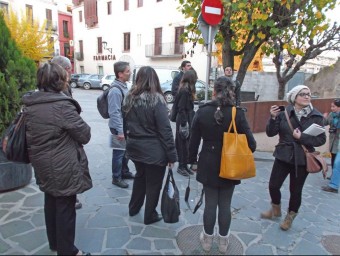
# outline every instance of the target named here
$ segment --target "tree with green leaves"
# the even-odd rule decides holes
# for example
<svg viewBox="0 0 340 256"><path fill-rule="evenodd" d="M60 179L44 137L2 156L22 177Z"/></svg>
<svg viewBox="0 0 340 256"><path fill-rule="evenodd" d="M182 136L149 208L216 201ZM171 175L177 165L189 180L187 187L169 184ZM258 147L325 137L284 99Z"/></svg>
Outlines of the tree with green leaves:
<svg viewBox="0 0 340 256"><path fill-rule="evenodd" d="M229 66L234 67L233 61L235 56L240 56L242 60L237 75L236 79L241 86L243 82L248 68L256 53L261 49L263 53L268 55L273 54L276 56L283 50L279 48L282 41L282 47L295 56L307 57L312 58L319 51L314 51L314 54L306 55L306 51L301 51L301 44L296 43L309 42L315 39L316 34L333 35L333 38L329 42L333 41L334 33L330 32L334 26L338 29L338 25L330 26L323 13L327 10L333 9L340 0L264 0L260 1L240 0L222 0L224 8L224 15L219 27L218 33L215 37L215 43L222 43L222 61L224 67ZM205 44L198 28L198 18L201 11L201 0L179 0L179 10L184 14L186 18L192 18L192 22L187 26L183 37L186 42L191 41L195 44L197 42ZM285 85L288 81L299 69L305 63L301 62L301 66L295 65L293 70L279 82L280 86L278 98L282 99ZM313 46L319 48L324 44L319 45L315 42ZM294 41L292 38L299 37Z"/></svg>
<svg viewBox="0 0 340 256"><path fill-rule="evenodd" d="M21 108L21 96L26 92L35 88L36 82L36 66L34 61L22 55L21 51L17 47L15 42L11 37L8 27L6 25L3 14L0 10L0 85L0 137Z"/></svg>

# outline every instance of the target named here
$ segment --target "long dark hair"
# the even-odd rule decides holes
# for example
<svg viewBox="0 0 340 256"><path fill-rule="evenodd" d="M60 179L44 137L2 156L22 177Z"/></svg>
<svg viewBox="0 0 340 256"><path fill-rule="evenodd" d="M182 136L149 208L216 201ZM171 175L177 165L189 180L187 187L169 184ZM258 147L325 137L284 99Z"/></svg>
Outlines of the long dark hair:
<svg viewBox="0 0 340 256"><path fill-rule="evenodd" d="M160 82L158 76L156 72L152 67L148 66L144 66L140 68L138 72L137 72L135 85L132 88L127 97L128 99L124 102L128 103L124 106L124 112L129 112L136 98L140 96L143 93L147 93L151 95L161 94L165 100L164 95L160 86Z"/></svg>
<svg viewBox="0 0 340 256"><path fill-rule="evenodd" d="M188 91L191 95L193 100L195 99L196 89L195 85L198 78L196 71L194 69L190 69L192 70L189 70L184 73L180 83L179 90L179 91L183 88L187 89Z"/></svg>
<svg viewBox="0 0 340 256"><path fill-rule="evenodd" d="M221 110L221 107L229 105L235 105L235 85L231 79L225 76L221 76L215 80L214 86L215 98L216 102L217 101L218 105L217 109L214 115L214 117L216 121L219 125L221 125L223 120L223 114Z"/></svg>

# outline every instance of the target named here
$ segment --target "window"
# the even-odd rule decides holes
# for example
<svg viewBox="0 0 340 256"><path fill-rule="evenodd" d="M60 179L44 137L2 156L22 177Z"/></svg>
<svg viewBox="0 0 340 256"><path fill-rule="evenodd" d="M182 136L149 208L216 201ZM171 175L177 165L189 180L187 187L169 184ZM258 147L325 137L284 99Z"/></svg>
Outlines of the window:
<svg viewBox="0 0 340 256"><path fill-rule="evenodd" d="M6 13L8 14L8 3L6 3L0 2L0 9L1 9Z"/></svg>
<svg viewBox="0 0 340 256"><path fill-rule="evenodd" d="M183 51L183 40L180 38L181 36L184 32L184 26L180 26L182 27L176 27L175 30L175 46L174 53L177 54L181 54Z"/></svg>
<svg viewBox="0 0 340 256"><path fill-rule="evenodd" d="M64 56L68 58L70 58L70 47L69 43L64 43Z"/></svg>
<svg viewBox="0 0 340 256"><path fill-rule="evenodd" d="M94 27L98 22L97 4L97 0L88 0L84 1L84 15L85 23L87 26L88 27Z"/></svg>
<svg viewBox="0 0 340 256"><path fill-rule="evenodd" d="M85 71L84 66L80 66L80 73L83 73L81 74L85 73Z"/></svg>
<svg viewBox="0 0 340 256"><path fill-rule="evenodd" d="M154 51L154 55L161 55L162 51L162 28L156 28L155 31L155 42Z"/></svg>
<svg viewBox="0 0 340 256"><path fill-rule="evenodd" d="M53 52L55 52L54 42L54 38L52 37L50 37L49 42L51 45L52 47L53 45Z"/></svg>
<svg viewBox="0 0 340 256"><path fill-rule="evenodd" d="M143 7L143 0L138 0L137 3L137 7Z"/></svg>
<svg viewBox="0 0 340 256"><path fill-rule="evenodd" d="M82 11L79 11L79 22L82 22L83 18L82 13Z"/></svg>
<svg viewBox="0 0 340 256"><path fill-rule="evenodd" d="M124 51L130 51L130 33L124 33Z"/></svg>
<svg viewBox="0 0 340 256"><path fill-rule="evenodd" d="M129 9L129 0L124 0L124 11L130 10Z"/></svg>
<svg viewBox="0 0 340 256"><path fill-rule="evenodd" d="M68 25L68 21L64 20L63 21L63 34L65 38L69 38Z"/></svg>
<svg viewBox="0 0 340 256"><path fill-rule="evenodd" d="M26 5L26 15L27 21L31 21L32 24L33 22L33 9L32 5Z"/></svg>
<svg viewBox="0 0 340 256"><path fill-rule="evenodd" d="M83 59L84 58L83 49L83 40L79 40L79 47L80 59Z"/></svg>
<svg viewBox="0 0 340 256"><path fill-rule="evenodd" d="M46 24L46 28L50 28L52 24L52 10L48 9L46 9L46 18L47 22Z"/></svg>
<svg viewBox="0 0 340 256"><path fill-rule="evenodd" d="M104 53L103 52L102 37L97 37L97 52L100 54Z"/></svg>
<svg viewBox="0 0 340 256"><path fill-rule="evenodd" d="M112 14L112 2L110 1L108 2L107 3L107 14L110 15Z"/></svg>
<svg viewBox="0 0 340 256"><path fill-rule="evenodd" d="M98 66L98 73L99 75L103 75L104 73L103 66ZM97 77L100 78L100 76Z"/></svg>

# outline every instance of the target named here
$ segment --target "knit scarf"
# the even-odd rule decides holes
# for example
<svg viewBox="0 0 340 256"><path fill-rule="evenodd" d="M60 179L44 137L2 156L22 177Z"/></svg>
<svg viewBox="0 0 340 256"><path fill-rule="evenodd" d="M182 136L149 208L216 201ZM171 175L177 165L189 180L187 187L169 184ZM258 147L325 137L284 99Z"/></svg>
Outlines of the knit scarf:
<svg viewBox="0 0 340 256"><path fill-rule="evenodd" d="M310 112L311 114L311 112L313 108L311 104L309 105L308 106L301 109L302 110L297 110L294 106L294 110L297 117L300 122L302 117L307 117Z"/></svg>

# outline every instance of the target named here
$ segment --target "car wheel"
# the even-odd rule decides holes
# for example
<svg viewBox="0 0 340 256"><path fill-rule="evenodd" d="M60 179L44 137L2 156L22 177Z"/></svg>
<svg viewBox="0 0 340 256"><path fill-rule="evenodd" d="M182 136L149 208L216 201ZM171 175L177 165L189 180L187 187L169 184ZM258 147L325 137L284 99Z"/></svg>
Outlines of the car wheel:
<svg viewBox="0 0 340 256"><path fill-rule="evenodd" d="M166 92L164 95L167 103L172 103L174 100L174 98L172 94L170 93L172 92Z"/></svg>
<svg viewBox="0 0 340 256"><path fill-rule="evenodd" d="M71 88L77 88L77 83L75 82L71 82L70 84Z"/></svg>
<svg viewBox="0 0 340 256"><path fill-rule="evenodd" d="M91 87L90 83L84 83L84 86L83 84L84 89L88 90L88 89L92 88Z"/></svg>
<svg viewBox="0 0 340 256"><path fill-rule="evenodd" d="M104 91L108 89L109 87L109 85L108 84L104 84L102 87L103 92Z"/></svg>

